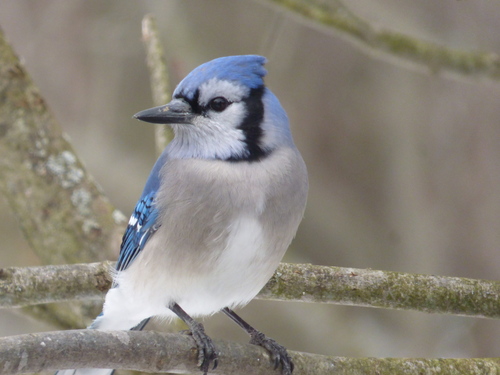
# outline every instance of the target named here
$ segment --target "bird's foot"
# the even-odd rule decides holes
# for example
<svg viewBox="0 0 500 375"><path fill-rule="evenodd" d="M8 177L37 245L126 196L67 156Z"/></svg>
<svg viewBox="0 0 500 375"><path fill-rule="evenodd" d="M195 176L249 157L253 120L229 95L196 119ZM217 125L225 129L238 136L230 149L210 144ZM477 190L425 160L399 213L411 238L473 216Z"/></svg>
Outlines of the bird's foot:
<svg viewBox="0 0 500 375"><path fill-rule="evenodd" d="M218 364L218 354L211 338L205 333L203 325L201 323L195 322L190 331L187 331L193 338L195 340L198 350L198 365L203 373L204 375L208 375L207 374L210 368L211 363L213 363L211 370L215 370Z"/></svg>
<svg viewBox="0 0 500 375"><path fill-rule="evenodd" d="M274 369L277 369L281 362L282 368L282 375L291 375L293 371L294 367L293 363L288 353L286 348L279 344L274 340L266 336L262 332L256 331L251 334L251 338L250 343L256 345L261 346L267 350L271 354L271 359L274 363Z"/></svg>

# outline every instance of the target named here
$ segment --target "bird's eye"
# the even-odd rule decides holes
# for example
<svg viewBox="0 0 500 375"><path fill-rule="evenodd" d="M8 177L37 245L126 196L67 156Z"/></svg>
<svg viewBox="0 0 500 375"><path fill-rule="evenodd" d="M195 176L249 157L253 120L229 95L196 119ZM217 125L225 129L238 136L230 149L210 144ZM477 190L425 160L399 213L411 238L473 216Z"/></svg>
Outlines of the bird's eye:
<svg viewBox="0 0 500 375"><path fill-rule="evenodd" d="M217 97L213 99L208 103L208 108L217 112L221 112L223 111L231 104L226 98L222 97Z"/></svg>

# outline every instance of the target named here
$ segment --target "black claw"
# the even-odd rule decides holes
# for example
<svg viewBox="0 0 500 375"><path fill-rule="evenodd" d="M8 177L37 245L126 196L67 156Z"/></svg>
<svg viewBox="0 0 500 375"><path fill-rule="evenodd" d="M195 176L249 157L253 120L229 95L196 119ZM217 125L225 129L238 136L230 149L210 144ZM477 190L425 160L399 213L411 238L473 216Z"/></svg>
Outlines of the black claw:
<svg viewBox="0 0 500 375"><path fill-rule="evenodd" d="M285 347L282 346L272 339L257 331L252 336L250 343L252 344L261 346L268 350L271 356L271 359L274 363L274 369L276 370L281 363L282 366L282 375L291 375L293 371L294 367L293 363Z"/></svg>
<svg viewBox="0 0 500 375"><path fill-rule="evenodd" d="M274 360L274 370L276 370L280 364L280 360L279 355L277 355Z"/></svg>
<svg viewBox="0 0 500 375"><path fill-rule="evenodd" d="M192 336L196 343L198 350L198 362L200 369L203 373L205 375L207 374L210 368L210 364L213 363L212 371L216 369L218 364L218 354L211 338L205 333L202 325L198 323L191 331Z"/></svg>
<svg viewBox="0 0 500 375"><path fill-rule="evenodd" d="M187 324L190 329L190 333L195 341L198 351L198 365L203 374L207 375L211 362L213 362L212 370L216 368L218 364L218 354L211 338L205 333L203 325L193 319L176 303L172 303L169 307L173 312Z"/></svg>
<svg viewBox="0 0 500 375"><path fill-rule="evenodd" d="M233 311L227 307L221 310L247 332L251 337L250 343L256 345L261 346L267 350L271 354L271 359L274 363L274 370L278 369L280 362L282 366L282 375L291 375L293 371L294 367L293 363L285 347L282 346L272 339L266 336L251 326L240 317Z"/></svg>
<svg viewBox="0 0 500 375"><path fill-rule="evenodd" d="M215 370L217 368L218 364L218 362L217 353L215 353L216 355L214 359L213 360L214 366L213 364L212 370Z"/></svg>

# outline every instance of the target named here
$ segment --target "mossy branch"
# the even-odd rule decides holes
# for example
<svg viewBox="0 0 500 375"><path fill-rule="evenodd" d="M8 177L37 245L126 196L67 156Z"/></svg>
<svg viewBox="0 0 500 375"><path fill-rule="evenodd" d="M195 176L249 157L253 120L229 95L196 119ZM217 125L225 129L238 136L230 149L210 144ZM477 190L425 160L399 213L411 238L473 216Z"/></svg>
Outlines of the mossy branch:
<svg viewBox="0 0 500 375"><path fill-rule="evenodd" d="M410 310L426 312L493 318L500 318L500 282L462 278L424 275L372 270L321 266L306 264L281 264L274 275L257 297L261 299L304 302L326 303ZM0 269L0 307L16 307L53 302L102 298L111 284L110 272L112 268L112 262L99 263L25 268L12 268Z"/></svg>
<svg viewBox="0 0 500 375"><path fill-rule="evenodd" d="M353 13L339 0L334 0L326 2L315 0L270 0L273 2L318 24L334 29L365 51L377 58L387 58L407 63L412 67L434 73L440 72L451 73L455 76L464 77L480 77L495 80L500 79L500 55L491 52L467 51L450 48L386 29L376 27Z"/></svg>
<svg viewBox="0 0 500 375"><path fill-rule="evenodd" d="M75 330L76 331L51 332L0 338L0 367L4 375L11 374L28 373L61 369L89 367L127 369L152 372L198 373L197 353L193 338L187 335L162 333L158 332ZM294 373L306 375L365 374L435 374L444 375L497 373L500 369L500 358L464 359L408 359L386 358L356 358L332 357L289 351L295 366ZM274 370L268 353L262 348L254 345L215 340L215 344L219 352L219 364L216 370L209 372L216 374L240 374L253 375L280 374L280 369Z"/></svg>
<svg viewBox="0 0 500 375"><path fill-rule="evenodd" d="M110 249L114 248L118 249L125 223L125 217L115 210L88 173L26 71L0 31L0 190L7 199L26 237L34 250L44 263L50 264L84 262L103 260L116 256Z"/></svg>

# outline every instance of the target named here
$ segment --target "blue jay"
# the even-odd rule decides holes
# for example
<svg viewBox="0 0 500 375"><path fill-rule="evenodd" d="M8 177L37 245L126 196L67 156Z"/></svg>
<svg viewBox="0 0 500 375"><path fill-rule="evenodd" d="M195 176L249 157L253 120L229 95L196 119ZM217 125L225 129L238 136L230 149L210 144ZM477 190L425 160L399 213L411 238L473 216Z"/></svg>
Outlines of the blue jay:
<svg viewBox="0 0 500 375"><path fill-rule="evenodd" d="M252 55L219 58L201 65L183 79L173 93L173 100L168 104L139 112L133 117L146 122L171 125L175 135L154 166L125 232L114 278L114 285L106 295L103 311L88 328L103 330L141 330L151 317L179 317L187 324L198 347L200 370L205 374L217 365L217 350L201 324L193 319L222 311L250 335L252 344L260 345L269 351L276 369L281 363L283 374L290 375L294 367L285 348L252 327L231 309L246 304L255 297L273 274L295 234L304 212L308 188L307 171L302 158L293 141L286 113L275 95L264 86L263 78L266 74L264 57ZM110 374L112 370L99 369L62 370L58 374Z"/></svg>

